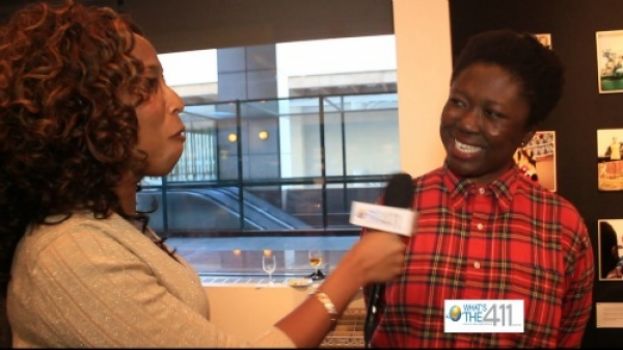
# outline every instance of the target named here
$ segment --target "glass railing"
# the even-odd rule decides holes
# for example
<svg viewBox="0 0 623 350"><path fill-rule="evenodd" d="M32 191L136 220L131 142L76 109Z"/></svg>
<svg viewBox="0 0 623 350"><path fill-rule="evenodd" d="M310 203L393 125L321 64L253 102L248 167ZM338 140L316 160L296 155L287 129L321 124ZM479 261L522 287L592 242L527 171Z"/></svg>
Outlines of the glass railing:
<svg viewBox="0 0 623 350"><path fill-rule="evenodd" d="M150 226L161 234L171 237L190 237L257 234L354 233L358 230L347 222L352 200L372 202L377 200L389 176L400 169L399 160L397 98L395 93L375 94L341 95L224 102L187 106L182 116L187 129L187 139L183 156L168 177L162 178L145 178L137 198L139 209L150 213Z"/></svg>

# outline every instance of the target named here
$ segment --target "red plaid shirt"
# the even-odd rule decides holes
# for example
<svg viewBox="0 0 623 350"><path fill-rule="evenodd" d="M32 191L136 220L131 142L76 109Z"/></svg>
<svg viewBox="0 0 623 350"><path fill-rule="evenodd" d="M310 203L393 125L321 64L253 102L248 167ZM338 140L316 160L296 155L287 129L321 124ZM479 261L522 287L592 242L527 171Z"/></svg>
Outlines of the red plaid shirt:
<svg viewBox="0 0 623 350"><path fill-rule="evenodd" d="M413 207L419 214L406 254L406 272L397 281L387 285L384 295L385 305L379 317L380 322L372 338L372 345L378 347L446 347L572 347L579 346L592 307L593 253L585 224L575 207L563 198L533 183L514 168L488 185L476 185L465 179L459 179L446 168L440 168L414 180L415 192ZM524 299L524 333L444 333L444 303L445 299Z"/></svg>

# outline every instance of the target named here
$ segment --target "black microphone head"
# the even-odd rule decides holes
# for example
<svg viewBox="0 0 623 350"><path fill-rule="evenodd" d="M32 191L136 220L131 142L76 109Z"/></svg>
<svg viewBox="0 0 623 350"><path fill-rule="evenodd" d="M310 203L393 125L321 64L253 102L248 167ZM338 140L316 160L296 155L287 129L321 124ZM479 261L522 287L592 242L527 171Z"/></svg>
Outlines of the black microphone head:
<svg viewBox="0 0 623 350"><path fill-rule="evenodd" d="M414 194L413 181L411 175L404 173L397 173L391 177L386 187L384 195L384 205L403 208L411 208Z"/></svg>

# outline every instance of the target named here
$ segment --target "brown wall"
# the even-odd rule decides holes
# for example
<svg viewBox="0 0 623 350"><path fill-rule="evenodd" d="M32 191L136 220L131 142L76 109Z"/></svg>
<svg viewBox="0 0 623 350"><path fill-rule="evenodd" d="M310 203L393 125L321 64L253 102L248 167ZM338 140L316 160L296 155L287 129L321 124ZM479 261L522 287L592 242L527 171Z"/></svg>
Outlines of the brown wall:
<svg viewBox="0 0 623 350"><path fill-rule="evenodd" d="M392 4L390 0L211 0L81 0L83 4L101 5L108 6L129 14L140 26L155 45L158 52L166 52L229 47L313 39L384 34L393 34ZM0 21L4 21L16 9L34 0L0 0ZM49 3L59 3L63 0L50 0Z"/></svg>

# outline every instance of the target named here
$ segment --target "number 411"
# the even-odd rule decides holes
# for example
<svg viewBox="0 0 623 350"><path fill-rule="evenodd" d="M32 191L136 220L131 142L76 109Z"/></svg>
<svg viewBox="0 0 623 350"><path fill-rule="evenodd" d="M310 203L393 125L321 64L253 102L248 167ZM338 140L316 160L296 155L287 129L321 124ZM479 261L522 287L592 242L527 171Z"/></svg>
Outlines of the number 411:
<svg viewBox="0 0 623 350"><path fill-rule="evenodd" d="M509 304L493 304L486 312L483 318L483 322L484 321L492 322L493 326L497 326L500 321L502 326L512 326L512 306L509 302ZM498 308L502 317L498 317Z"/></svg>

